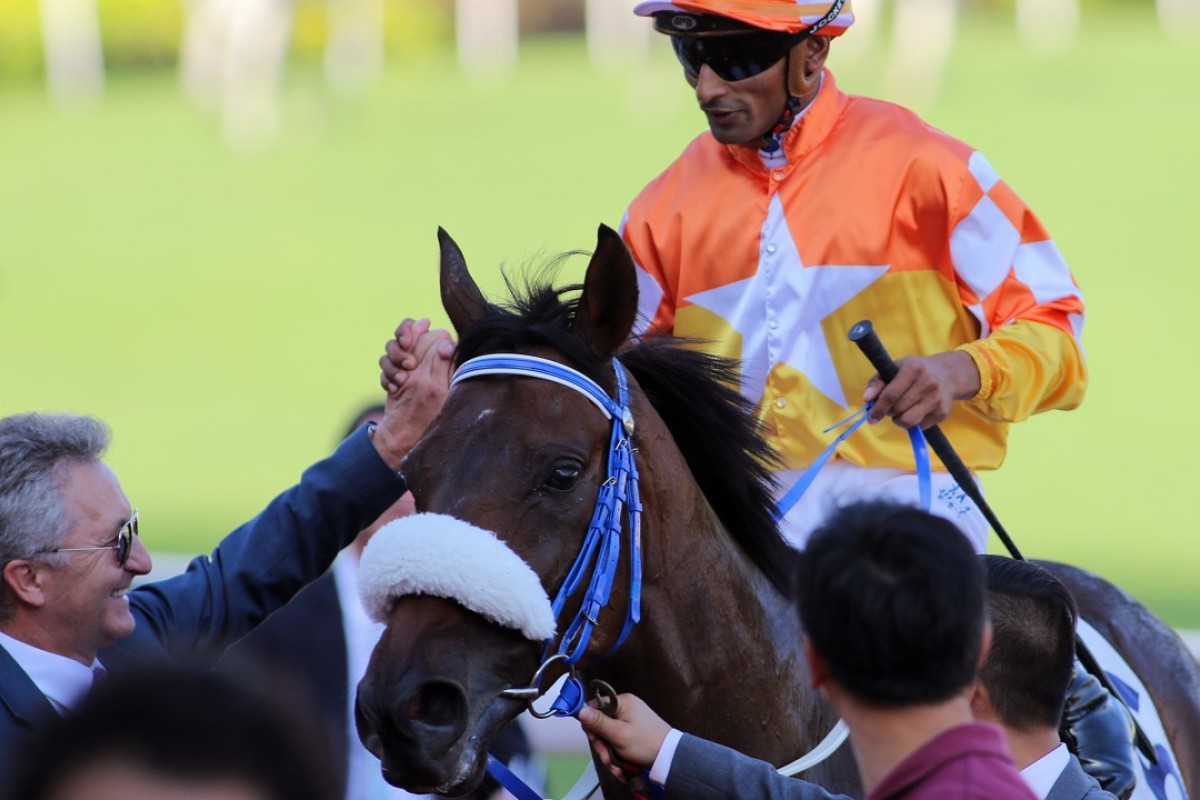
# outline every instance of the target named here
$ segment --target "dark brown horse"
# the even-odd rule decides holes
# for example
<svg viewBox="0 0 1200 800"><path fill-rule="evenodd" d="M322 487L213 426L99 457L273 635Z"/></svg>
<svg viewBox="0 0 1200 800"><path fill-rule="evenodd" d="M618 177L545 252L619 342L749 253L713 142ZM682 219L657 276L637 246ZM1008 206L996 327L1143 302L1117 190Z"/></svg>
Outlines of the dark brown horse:
<svg viewBox="0 0 1200 800"><path fill-rule="evenodd" d="M771 455L758 434L751 410L736 391L736 372L726 363L659 339L625 346L635 320L637 290L634 266L619 236L603 227L579 296L572 301L546 284L525 289L508 309L488 304L470 276L457 245L442 233L441 298L460 339L456 360L460 365L482 354L520 353L568 365L616 397L615 360L627 371L643 509L641 619L620 647L610 653L622 630L630 593L629 541L622 552L611 597L576 668L584 679L597 678L646 698L672 725L780 765L812 749L837 721L809 685L801 631L789 583L795 553L782 541L772 516ZM526 377L498 376L472 379L453 387L439 416L403 466L419 511L451 516L492 533L530 566L551 598L559 591L582 545L605 474L613 426L586 396L553 382ZM543 661L544 646L447 598L399 596L386 612L387 628L372 658L358 695L358 731L392 783L414 791L457 795L482 780L488 744L499 729L527 707L511 690L527 686ZM1193 795L1200 791L1200 722L1196 709L1200 680L1195 663L1161 624L1098 579L1068 569L1063 572L1089 618L1139 625L1134 640L1112 639L1140 651L1129 657L1157 701ZM802 776L831 790L857 795L860 789L848 746ZM628 791L601 771L605 797L629 797ZM577 592L558 618L559 635L580 607Z"/></svg>

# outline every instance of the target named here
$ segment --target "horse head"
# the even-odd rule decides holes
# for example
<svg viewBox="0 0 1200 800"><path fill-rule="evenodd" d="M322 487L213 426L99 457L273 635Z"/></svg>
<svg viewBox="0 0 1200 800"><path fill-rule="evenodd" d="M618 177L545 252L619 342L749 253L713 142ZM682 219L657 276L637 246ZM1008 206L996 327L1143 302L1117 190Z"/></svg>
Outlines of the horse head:
<svg viewBox="0 0 1200 800"><path fill-rule="evenodd" d="M382 529L363 555L363 597L386 629L358 689L357 722L364 745L381 759L386 780L411 791L461 795L483 779L488 744L500 728L529 706L529 695L571 669L573 675L604 678L618 689L651 697L667 721L766 758L783 760L820 735L812 723L821 713L807 684L799 625L787 588L791 556L771 517L770 454L736 385L736 366L662 340L627 346L637 313L637 276L631 257L617 234L603 225L581 287L529 286L508 308L489 304L471 277L458 245L440 231L442 302L459 336L455 380L440 413L402 466L419 514ZM727 649L714 655L708 637L718 635ZM743 678L755 675L773 683L767 689ZM577 555L595 550L595 560L579 565ZM616 534L594 544L597 528ZM613 507L614 491L632 491Z"/></svg>

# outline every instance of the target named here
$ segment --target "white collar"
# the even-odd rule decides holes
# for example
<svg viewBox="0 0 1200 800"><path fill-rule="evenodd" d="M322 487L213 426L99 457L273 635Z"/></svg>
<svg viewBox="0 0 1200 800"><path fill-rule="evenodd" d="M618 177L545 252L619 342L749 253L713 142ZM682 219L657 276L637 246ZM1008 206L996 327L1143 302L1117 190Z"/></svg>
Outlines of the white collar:
<svg viewBox="0 0 1200 800"><path fill-rule="evenodd" d="M776 135L778 141L780 145L775 151L769 152L760 148L759 155L767 169L772 169L785 166L788 162L786 149L783 145L784 140L790 130L805 116L815 103L823 84L823 72L819 79L818 90L811 101L794 117L787 129Z"/></svg>
<svg viewBox="0 0 1200 800"><path fill-rule="evenodd" d="M74 708L82 697L92 686L94 678L93 670L102 666L97 658L89 666L67 657L37 648L0 632L0 644L18 664L39 690L60 712Z"/></svg>
<svg viewBox="0 0 1200 800"><path fill-rule="evenodd" d="M1051 789L1069 763L1070 755L1065 743L1061 742L1059 746L1026 767L1020 774L1031 790L1041 800L1045 800Z"/></svg>

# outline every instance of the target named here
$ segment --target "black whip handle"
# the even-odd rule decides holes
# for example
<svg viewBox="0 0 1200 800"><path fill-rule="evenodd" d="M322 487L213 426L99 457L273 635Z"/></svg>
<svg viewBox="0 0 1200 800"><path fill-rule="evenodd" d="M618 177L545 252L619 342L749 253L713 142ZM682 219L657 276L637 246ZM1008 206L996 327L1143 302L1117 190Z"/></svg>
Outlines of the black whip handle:
<svg viewBox="0 0 1200 800"><path fill-rule="evenodd" d="M976 504L1013 558L1017 560L1026 560L983 497L972 475L939 427L935 425L924 430L925 439L959 486ZM888 384L897 374L898 367L883 345L869 320L863 320L852 326L848 335L875 368L883 381ZM1097 678L1117 700L1122 697L1078 634L1075 638L1077 655L1087 671ZM1157 763L1157 754L1142 728L1134 721L1136 744L1152 763Z"/></svg>
<svg viewBox="0 0 1200 800"><path fill-rule="evenodd" d="M963 491L973 500L1014 559L1025 560L1023 556L984 498L972 475L939 427L935 425L923 430L926 440ZM890 383L898 371L898 367L881 342L870 321L864 320L853 326L848 335L873 365L884 383Z"/></svg>

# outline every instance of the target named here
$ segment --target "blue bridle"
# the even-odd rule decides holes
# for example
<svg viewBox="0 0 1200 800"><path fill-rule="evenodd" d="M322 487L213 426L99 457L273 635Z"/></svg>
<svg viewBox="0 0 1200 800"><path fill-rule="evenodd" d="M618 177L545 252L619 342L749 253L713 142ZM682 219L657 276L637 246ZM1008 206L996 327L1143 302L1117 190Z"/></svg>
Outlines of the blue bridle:
<svg viewBox="0 0 1200 800"><path fill-rule="evenodd" d="M576 664L584 654L602 610L608 606L621 552L622 517L627 518L630 556L630 583L628 609L622 629L608 653L618 650L639 620L642 577L640 523L642 507L639 499L637 466L631 439L635 424L629 405L628 381L623 367L614 359L617 393L615 400L591 379L571 367L542 358L520 354L493 354L470 359L458 368L450 387L466 379L497 375L511 375L536 378L556 383L581 393L612 421L606 476L600 486L592 518L579 553L551 606L557 619L590 570L591 578L576 616L555 642L547 639L543 662L530 689L538 689L542 673L551 662L560 661L568 666ZM548 713L530 711L537 716L574 716L585 702L584 688L572 670ZM526 690L513 690L513 695L521 696Z"/></svg>

